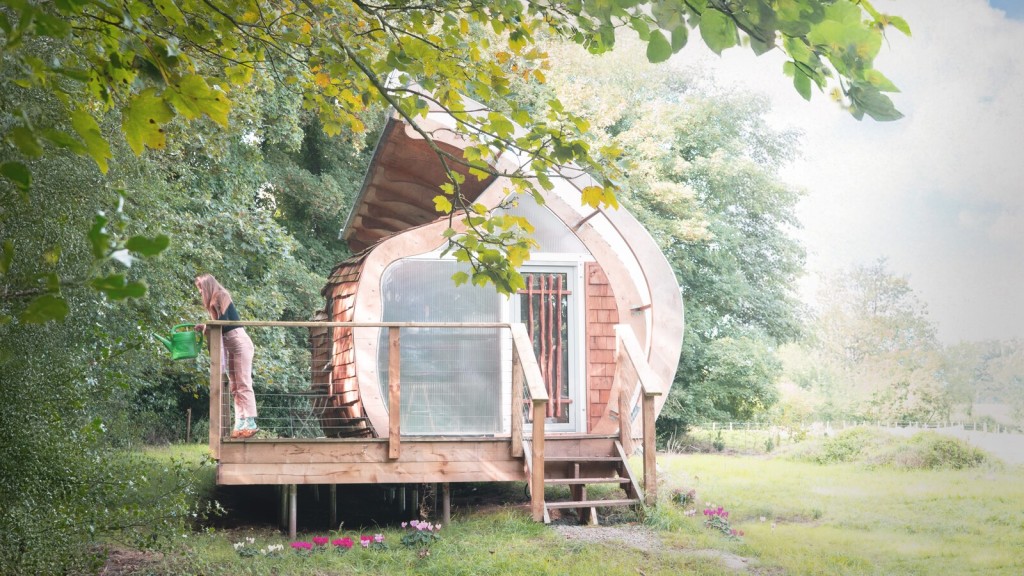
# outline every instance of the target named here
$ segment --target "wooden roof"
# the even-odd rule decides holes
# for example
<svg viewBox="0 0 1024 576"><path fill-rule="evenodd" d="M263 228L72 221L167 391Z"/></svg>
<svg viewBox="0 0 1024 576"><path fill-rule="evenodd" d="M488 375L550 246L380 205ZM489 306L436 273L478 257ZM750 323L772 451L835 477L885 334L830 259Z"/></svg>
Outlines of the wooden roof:
<svg viewBox="0 0 1024 576"><path fill-rule="evenodd" d="M442 192L439 187L447 181L440 158L419 135L409 130L403 121L392 116L383 130L360 192L342 232L342 238L347 241L352 252L359 252L391 235L435 220L442 216L435 210L433 198ZM494 176L481 181L474 176L468 176L467 168L449 161L451 167L466 176L460 192L471 203L494 181ZM460 158L463 150L449 143L435 140L436 146Z"/></svg>

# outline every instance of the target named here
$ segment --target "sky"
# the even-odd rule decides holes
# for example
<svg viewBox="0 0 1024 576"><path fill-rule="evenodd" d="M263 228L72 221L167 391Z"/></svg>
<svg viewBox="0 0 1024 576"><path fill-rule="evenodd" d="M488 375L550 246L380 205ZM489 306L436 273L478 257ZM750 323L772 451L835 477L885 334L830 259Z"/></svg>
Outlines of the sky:
<svg viewBox="0 0 1024 576"><path fill-rule="evenodd" d="M943 4L928 0L875 0L874 6L883 12L903 16L912 27L911 39L892 29L874 65L902 90L891 96L905 118L893 123L855 120L820 92L808 103L799 96L781 70L783 59L778 53L755 58L748 50L732 49L719 56L691 45L678 56L703 62L722 86L737 84L767 94L773 102L772 123L802 130L803 157L783 171L784 179L807 190L798 210L804 228L797 233L807 249L807 275L799 290L811 304L819 274L857 264L869 264L884 256L892 273L907 277L916 294L925 302L942 341L1024 338L1024 15L1024 0L960 0Z"/></svg>

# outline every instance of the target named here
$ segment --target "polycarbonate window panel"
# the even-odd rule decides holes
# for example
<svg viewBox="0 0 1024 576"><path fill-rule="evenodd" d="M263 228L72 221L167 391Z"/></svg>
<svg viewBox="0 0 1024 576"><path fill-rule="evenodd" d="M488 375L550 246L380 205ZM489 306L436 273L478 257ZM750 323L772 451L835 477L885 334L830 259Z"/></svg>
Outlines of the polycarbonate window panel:
<svg viewBox="0 0 1024 576"><path fill-rule="evenodd" d="M400 334L401 431L403 435L494 434L501 432L501 329L441 328L402 328ZM503 300L492 287L455 286L451 278L454 272L467 267L445 260L404 259L391 264L382 276L383 322L499 322ZM383 328L380 338L378 361L382 396L386 399L388 391L388 330Z"/></svg>
<svg viewBox="0 0 1024 576"><path fill-rule="evenodd" d="M519 205L504 211L510 214L525 217L535 228L533 236L539 244L539 248L535 248L535 252L548 253L589 254L588 250L569 228L546 207L538 205L530 194L520 194L517 199Z"/></svg>

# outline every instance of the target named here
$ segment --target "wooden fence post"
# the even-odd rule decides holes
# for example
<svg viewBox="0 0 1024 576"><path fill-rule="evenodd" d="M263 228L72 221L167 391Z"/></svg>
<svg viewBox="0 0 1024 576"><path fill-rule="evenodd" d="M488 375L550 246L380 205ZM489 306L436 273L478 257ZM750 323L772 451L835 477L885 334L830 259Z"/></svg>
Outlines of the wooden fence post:
<svg viewBox="0 0 1024 576"><path fill-rule="evenodd" d="M222 425L224 404L222 400L223 389L222 378L222 327L215 325L207 326L207 335L210 347L210 383L209 394L210 398L209 415L209 441L213 458L219 460L222 434Z"/></svg>
<svg viewBox="0 0 1024 576"><path fill-rule="evenodd" d="M401 416L400 409L400 336L398 327L389 327L389 334L388 394L389 402L389 447L388 458L393 459L398 459L400 455L400 420Z"/></svg>

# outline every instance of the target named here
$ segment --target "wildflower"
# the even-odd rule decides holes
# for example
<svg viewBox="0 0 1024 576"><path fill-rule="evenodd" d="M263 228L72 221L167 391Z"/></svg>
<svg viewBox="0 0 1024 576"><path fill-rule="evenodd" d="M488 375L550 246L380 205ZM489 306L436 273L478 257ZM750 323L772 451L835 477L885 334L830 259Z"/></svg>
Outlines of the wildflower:
<svg viewBox="0 0 1024 576"><path fill-rule="evenodd" d="M403 529L409 526L409 522L403 522L402 521L401 526Z"/></svg>
<svg viewBox="0 0 1024 576"><path fill-rule="evenodd" d="M372 537L363 535L361 536L360 537L360 543L363 548L368 548L372 541Z"/></svg>
<svg viewBox="0 0 1024 576"><path fill-rule="evenodd" d="M766 521L766 517L765 516L761 516L760 518L760 522L762 522L762 523Z"/></svg>
<svg viewBox="0 0 1024 576"><path fill-rule="evenodd" d="M374 543L380 544L384 542L384 535L382 534L374 534L373 539Z"/></svg>
<svg viewBox="0 0 1024 576"><path fill-rule="evenodd" d="M323 546L327 544L330 538L326 537L322 537L318 536L317 537L313 537L313 543L318 546Z"/></svg>
<svg viewBox="0 0 1024 576"><path fill-rule="evenodd" d="M297 551L307 550L307 551L312 549L312 543L303 541L297 541L291 543L291 547Z"/></svg>
<svg viewBox="0 0 1024 576"><path fill-rule="evenodd" d="M237 550L241 549L245 544L242 542L238 542L233 544L234 549Z"/></svg>
<svg viewBox="0 0 1024 576"><path fill-rule="evenodd" d="M246 537L246 541L250 544L254 544L255 542L255 538L253 537Z"/></svg>
<svg viewBox="0 0 1024 576"><path fill-rule="evenodd" d="M331 542L333 546L343 550L348 550L352 548L354 544L353 540L348 537L336 539Z"/></svg>

